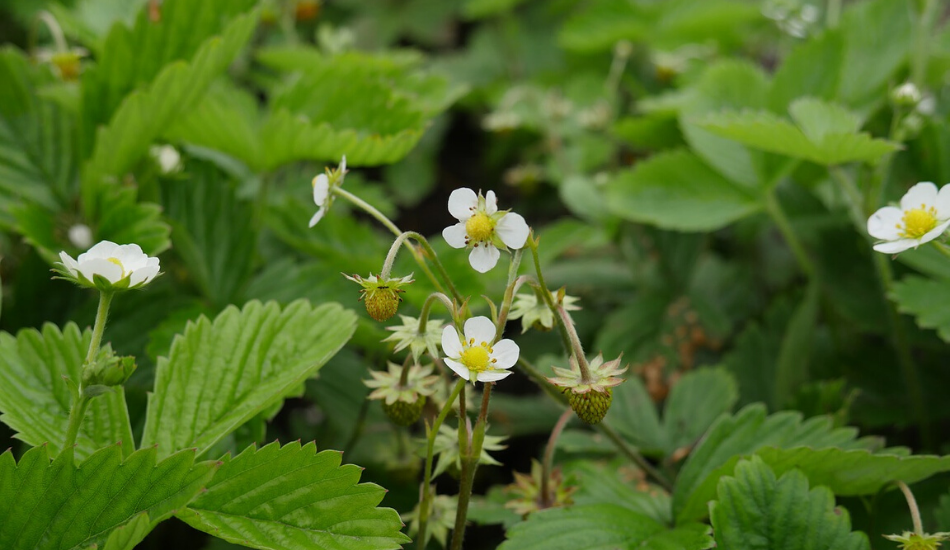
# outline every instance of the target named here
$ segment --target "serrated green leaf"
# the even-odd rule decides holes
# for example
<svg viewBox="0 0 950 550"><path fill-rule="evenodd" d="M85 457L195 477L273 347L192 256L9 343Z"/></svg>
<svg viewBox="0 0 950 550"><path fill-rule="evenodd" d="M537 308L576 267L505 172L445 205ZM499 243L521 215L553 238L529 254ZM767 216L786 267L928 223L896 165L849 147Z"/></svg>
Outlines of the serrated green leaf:
<svg viewBox="0 0 950 550"><path fill-rule="evenodd" d="M669 494L660 488L652 485L642 486L637 476L639 472L630 464L613 462L604 464L586 460L580 460L566 464L563 468L566 479L574 481L568 484L577 487L577 491L571 497L576 505L612 504L624 507L651 518L664 525L671 523Z"/></svg>
<svg viewBox="0 0 950 550"><path fill-rule="evenodd" d="M410 539L400 532L402 524L397 513L393 509L376 507L386 494L383 488L371 483L357 484L362 469L353 465L340 466L342 453L330 450L317 453L314 442L303 446L296 442L281 447L276 442L259 449L249 448L233 459L227 458L205 491L177 516L193 527L228 541L258 549L284 549L333 548L343 550L378 550L399 548Z"/></svg>
<svg viewBox="0 0 950 550"><path fill-rule="evenodd" d="M710 168L693 154L685 151L674 151L657 155L636 165L633 169L620 172L607 185L608 206L613 213L628 220L652 224L662 228L684 231L710 231L719 229L760 209L761 205L756 196L742 187L726 179Z"/></svg>
<svg viewBox="0 0 950 550"><path fill-rule="evenodd" d="M575 550L579 548L590 550L608 550L636 548L650 537L664 531L664 526L652 519L627 508L612 504L592 504L543 510L530 515L528 520L514 526L507 533L507 540L499 546L499 550Z"/></svg>
<svg viewBox="0 0 950 550"><path fill-rule="evenodd" d="M808 96L826 100L834 100L837 96L845 54L845 44L840 31L830 30L801 44L789 54L775 73L769 95L769 107L773 112L784 113L792 102L798 98Z"/></svg>
<svg viewBox="0 0 950 550"><path fill-rule="evenodd" d="M928 279L916 276L908 276L892 286L889 297L896 302L901 312L914 316L918 325L926 329L935 329L940 337L945 341L950 342L950 311L944 306L950 298L950 285L947 281Z"/></svg>
<svg viewBox="0 0 950 550"><path fill-rule="evenodd" d="M79 550L105 542L110 532L144 512L155 522L160 521L186 505L211 479L218 464L212 462L194 463L194 452L183 451L157 463L157 451L153 448L138 450L122 461L122 448L114 445L97 451L78 466L74 466L72 453L63 453L50 463L46 446L35 447L24 454L17 465L10 450L0 456L0 545L7 550Z"/></svg>
<svg viewBox="0 0 950 550"><path fill-rule="evenodd" d="M738 399L738 387L734 378L725 368L701 368L687 373L675 383L666 401L663 417L663 425L666 439L665 448L668 455L681 448L692 446L709 427L719 415L730 411Z"/></svg>
<svg viewBox="0 0 950 550"><path fill-rule="evenodd" d="M821 143L825 136L831 134L847 134L857 132L861 126L861 121L860 117L837 104L829 103L810 97L804 97L796 100L789 106L788 111L794 121L812 143Z"/></svg>
<svg viewBox="0 0 950 550"><path fill-rule="evenodd" d="M116 181L146 153L151 143L181 115L199 103L210 84L227 67L249 39L257 22L257 12L237 16L224 28L220 35L210 38L203 42L189 62L177 61L162 68L148 86L137 89L125 96L105 127L100 127L96 132L95 146L91 157L82 172L84 200L87 217L96 212L95 191L106 183Z"/></svg>
<svg viewBox="0 0 950 550"><path fill-rule="evenodd" d="M802 159L825 165L835 165L858 161L873 163L885 154L901 148L898 144L885 140L872 138L869 134L837 130L852 125L853 119L840 107L810 99L795 102L793 116L804 123L801 128L783 118L766 111L725 112L710 115L694 120L697 125L717 135L737 141L752 148ZM813 141L808 135L821 138Z"/></svg>
<svg viewBox="0 0 950 550"><path fill-rule="evenodd" d="M149 516L147 512L142 512L127 523L113 530L106 540L103 550L131 550L147 536L154 526L154 523L150 521Z"/></svg>
<svg viewBox="0 0 950 550"><path fill-rule="evenodd" d="M159 358L154 391L149 397L142 446L158 444L160 453L166 455L180 449L197 447L202 454L225 436L268 407L278 402L326 363L350 337L355 329L355 315L336 304L325 304L316 308L300 300L282 308L275 303L248 302L241 311L233 306L227 308L212 321L203 316L187 326L184 334L174 340L168 358Z"/></svg>
<svg viewBox="0 0 950 550"><path fill-rule="evenodd" d="M894 74L906 60L912 46L913 36L912 12L907 6L887 0L870 0L850 4L842 15L841 28L845 38L846 48L842 69L839 91L840 98L852 105L859 102L879 101L882 95L880 89L893 80Z"/></svg>
<svg viewBox="0 0 950 550"><path fill-rule="evenodd" d="M46 444L53 455L57 455L65 442L71 400L71 392L62 377L67 376L76 384L81 380L81 369L92 336L91 329L81 332L75 323L68 323L62 331L53 324L44 324L41 332L34 329L24 329L15 336L0 331L0 404L1 420L17 432L16 437L34 446ZM100 448L121 442L125 454L131 453L135 447L122 387L117 387L112 391L91 400L76 440L75 457L81 460L91 455Z"/></svg>
<svg viewBox="0 0 950 550"><path fill-rule="evenodd" d="M808 447L788 448L766 447L755 453L779 475L793 469L801 471L812 485L824 485L836 494L844 496L874 494L896 481L912 484L941 472L950 471L950 456L942 457L927 455L906 456L880 453L875 455L866 449L847 449L832 448L816 449Z"/></svg>
<svg viewBox="0 0 950 550"><path fill-rule="evenodd" d="M613 399L609 413L609 422L630 441L639 448L640 452L651 456L664 454L666 448L665 441L665 435L656 406L649 394L638 376L631 376L621 385L613 389Z"/></svg>
<svg viewBox="0 0 950 550"><path fill-rule="evenodd" d="M791 471L777 479L775 473L757 457L737 463L734 476L721 478L718 485L718 500L709 506L717 547L726 550L743 550L777 548L792 550L815 550L831 548L845 550L870 550L869 540L863 533L851 531L850 519L846 511L835 506L834 496L827 488L819 487L809 490L808 480L798 471Z"/></svg>
<svg viewBox="0 0 950 550"><path fill-rule="evenodd" d="M804 421L799 413L781 412L768 416L764 407L760 405L751 405L730 416L720 416L697 447L689 456L679 474L673 494L673 513L678 523L700 519L706 515L706 502L712 498L719 478L732 472L739 459L766 447L790 448L805 445L815 448L836 447L847 449L871 447L875 442L866 439L856 440L857 430L852 428L834 428L832 419L825 417L814 417Z"/></svg>

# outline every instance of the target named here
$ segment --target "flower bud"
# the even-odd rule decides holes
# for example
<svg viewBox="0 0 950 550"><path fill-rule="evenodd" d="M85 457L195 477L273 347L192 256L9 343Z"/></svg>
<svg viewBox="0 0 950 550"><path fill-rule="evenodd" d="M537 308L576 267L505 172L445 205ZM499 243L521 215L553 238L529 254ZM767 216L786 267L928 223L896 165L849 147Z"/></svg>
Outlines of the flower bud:
<svg viewBox="0 0 950 550"><path fill-rule="evenodd" d="M83 387L103 386L107 387L123 385L137 368L134 356L115 356L110 353L97 359L93 364L86 367L82 375Z"/></svg>

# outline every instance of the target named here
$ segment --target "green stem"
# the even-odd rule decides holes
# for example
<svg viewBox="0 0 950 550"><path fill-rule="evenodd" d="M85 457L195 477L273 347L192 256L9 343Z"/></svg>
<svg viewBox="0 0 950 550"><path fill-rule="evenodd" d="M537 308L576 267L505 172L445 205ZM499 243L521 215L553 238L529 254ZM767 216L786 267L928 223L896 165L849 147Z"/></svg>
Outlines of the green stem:
<svg viewBox="0 0 950 550"><path fill-rule="evenodd" d="M550 507L554 502L554 495L552 494L550 480L552 474L553 458L558 438L570 419L573 415L573 409L567 408L562 414L555 425L550 436L546 447L542 465L542 472L540 493L540 504L542 509Z"/></svg>
<svg viewBox="0 0 950 550"><path fill-rule="evenodd" d="M562 306L557 306L556 312L568 333L572 347L572 353L581 373L581 384L589 384L593 382L593 377L592 377L585 353L574 325L572 318Z"/></svg>
<svg viewBox="0 0 950 550"><path fill-rule="evenodd" d="M528 238L527 243L531 250L534 264L536 269L537 278L541 291L542 297L556 318L559 332L565 352L570 357L573 349L570 336L565 326L560 320L557 309L557 305L552 298L552 294L547 286L541 269L538 251L539 240L535 239L532 231Z"/></svg>
<svg viewBox="0 0 950 550"><path fill-rule="evenodd" d="M641 455L634 449L630 448L627 444L612 427L602 421L595 427L610 439L621 452L629 459L635 463L645 472L656 480L662 487L668 491L672 490L673 486L667 477L654 467Z"/></svg>
<svg viewBox="0 0 950 550"><path fill-rule="evenodd" d="M355 205L378 221L398 238L404 233L387 217L377 209L355 195L339 187L334 187L330 190ZM404 246L409 250L418 265L439 292L445 292L440 283L417 250L409 242L403 242ZM460 303L462 300L461 296L452 284L448 275L434 251L425 239L419 241L449 285L452 294Z"/></svg>
<svg viewBox="0 0 950 550"><path fill-rule="evenodd" d="M789 220L783 210L775 195L775 191L771 190L765 193L765 204L768 212L778 227L788 245L791 249L800 267L810 279L816 278L817 270L794 231Z"/></svg>
<svg viewBox="0 0 950 550"><path fill-rule="evenodd" d="M464 535L468 509L473 487L474 479L481 453L487 421L487 416L492 390L494 383L485 383L483 390L481 407L471 443L468 456L463 455L456 517L450 549L455 550L461 550Z"/></svg>
<svg viewBox="0 0 950 550"><path fill-rule="evenodd" d="M944 255L950 258L950 247L942 243L935 241L931 241L934 246Z"/></svg>
<svg viewBox="0 0 950 550"><path fill-rule="evenodd" d="M431 481L435 439L441 426L466 383L464 379L459 378L454 388L431 428L427 428L427 451L422 490L422 498L420 506L418 538L416 548L422 550L426 547L427 540L428 515L432 500Z"/></svg>
<svg viewBox="0 0 950 550"><path fill-rule="evenodd" d="M100 347L105 325L107 321L109 308L113 295L110 291L100 291L100 298L91 340L83 367L83 371L92 368ZM80 378L78 395L75 399L70 412L65 441L61 453L74 446L89 402L92 398L87 396L82 381L85 375L81 374Z"/></svg>
<svg viewBox="0 0 950 550"><path fill-rule="evenodd" d="M496 321L496 331L495 342L499 341L502 337L514 296L520 279L517 274L523 254L523 249L519 249L514 252L509 268L507 284L501 308Z"/></svg>
<svg viewBox="0 0 950 550"><path fill-rule="evenodd" d="M927 65L930 52L931 32L937 11L936 8L938 3L933 0L923 0L923 6L916 24L914 50L911 66L911 80L922 89L924 84Z"/></svg>
<svg viewBox="0 0 950 550"><path fill-rule="evenodd" d="M897 481L898 485L905 497L911 514L915 533L920 536L924 534L920 512L915 498L908 486L902 481Z"/></svg>

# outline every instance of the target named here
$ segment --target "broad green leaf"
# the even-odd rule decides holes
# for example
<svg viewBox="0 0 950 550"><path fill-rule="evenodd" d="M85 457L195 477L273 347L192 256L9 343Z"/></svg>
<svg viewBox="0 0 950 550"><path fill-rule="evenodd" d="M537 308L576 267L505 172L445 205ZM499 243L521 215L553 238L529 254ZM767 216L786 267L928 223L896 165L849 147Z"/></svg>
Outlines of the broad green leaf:
<svg viewBox="0 0 950 550"><path fill-rule="evenodd" d="M77 162L74 144L77 133L74 115L60 107L39 97L38 90L54 80L47 67L33 67L22 53L11 47L5 47L0 50L0 91L0 226L10 224L8 211L12 206L25 203L38 205L47 213L56 209L76 178Z"/></svg>
<svg viewBox="0 0 950 550"><path fill-rule="evenodd" d="M848 134L857 132L861 126L861 121L860 117L837 104L829 103L810 97L805 97L794 101L789 107L788 111L793 120L812 143L821 143L826 136L832 134Z"/></svg>
<svg viewBox="0 0 950 550"><path fill-rule="evenodd" d="M845 496L874 494L896 481L912 484L941 472L950 471L950 456L942 457L927 455L906 456L891 454L872 454L868 449L850 449L830 448L816 449L807 447L787 448L767 447L755 453L779 475L793 469L801 471L812 485L824 485L836 494Z"/></svg>
<svg viewBox="0 0 950 550"><path fill-rule="evenodd" d="M62 331L53 324L45 324L40 331L25 328L15 336L0 331L0 404L1 420L17 432L16 437L34 446L46 444L51 454L57 455L65 442L69 413L71 406L71 393L63 377L69 377L75 384L81 380L81 370L92 336L91 329L81 332L75 323L68 323ZM76 440L75 457L81 460L91 455L100 448L122 442L121 450L129 455L135 447L122 387L115 387L113 391L96 397L91 401Z"/></svg>
<svg viewBox="0 0 950 550"><path fill-rule="evenodd" d="M151 531L155 524L149 520L148 512L142 512L129 522L113 530L105 542L104 550L131 550L147 536Z"/></svg>
<svg viewBox="0 0 950 550"><path fill-rule="evenodd" d="M665 490L653 485L643 485L638 477L639 472L636 467L624 462L614 461L607 463L600 463L589 460L578 460L567 464L563 467L565 478L574 482L567 482L578 489L572 495L572 500L578 505L612 504L624 507L653 519L662 524L667 525L671 523L670 508L670 496Z"/></svg>
<svg viewBox="0 0 950 550"><path fill-rule="evenodd" d="M0 546L6 550L83 550L104 543L111 532L129 521L136 521L130 529L142 530L140 515L145 511L155 524L184 507L211 479L218 464L211 462L194 463L194 451L184 451L157 462L157 449L151 448L136 451L123 460L122 449L115 444L97 451L76 467L72 453L63 453L50 463L47 446L33 447L16 463L10 450L0 456ZM111 537L113 547L120 547L120 536Z"/></svg>
<svg viewBox="0 0 950 550"><path fill-rule="evenodd" d="M856 440L857 430L853 428L834 428L831 418L825 417L814 417L804 421L799 413L781 412L768 416L764 407L760 405L751 405L731 416L721 415L686 461L677 479L673 494L673 513L677 523L700 519L706 515L706 502L712 498L719 478L732 472L738 460L766 447L790 448L806 445L814 448L839 447L844 449L867 448L873 445L873 441L866 439Z"/></svg>
<svg viewBox="0 0 950 550"><path fill-rule="evenodd" d="M866 534L851 531L850 519L846 511L835 506L833 493L823 486L809 490L809 480L798 471L791 471L778 478L774 472L757 457L737 463L734 476L721 478L718 485L718 500L710 504L710 512L717 547L726 550L750 550L779 548L791 550L821 550L833 548L843 550L871 550Z"/></svg>
<svg viewBox="0 0 950 550"><path fill-rule="evenodd" d="M809 379L809 364L817 320L820 292L819 284L812 282L809 286L803 300L797 307L786 328L776 362L772 402L781 407L785 407L798 388Z"/></svg>
<svg viewBox="0 0 950 550"><path fill-rule="evenodd" d="M662 228L684 231L710 231L719 229L760 209L761 205L756 196L742 187L726 179L710 168L693 154L685 151L675 151L656 155L638 164L632 169L620 172L608 183L606 192L609 206L612 212L627 220L652 224Z"/></svg>
<svg viewBox="0 0 950 550"><path fill-rule="evenodd" d="M896 302L900 311L915 317L918 325L927 329L935 329L940 337L945 341L950 342L950 310L944 306L950 298L950 285L947 281L927 279L916 276L908 276L892 286L889 297Z"/></svg>
<svg viewBox="0 0 950 550"><path fill-rule="evenodd" d="M841 33L836 31L827 31L822 34L796 47L784 60L774 76L769 96L769 107L773 112L782 113L786 111L792 102L801 97L809 96L831 101L837 98L845 52L845 45Z"/></svg>
<svg viewBox="0 0 950 550"><path fill-rule="evenodd" d="M613 399L609 413L609 422L643 453L652 456L662 456L666 450L666 439L656 406L643 384L639 376L630 376L624 383L613 389Z"/></svg>
<svg viewBox="0 0 950 550"><path fill-rule="evenodd" d="M203 42L189 62L177 61L165 66L147 86L141 87L125 96L105 127L101 127L96 131L95 146L82 174L84 198L88 203L94 198L96 189L105 183L117 181L146 153L151 143L180 116L198 103L213 80L224 71L250 38L257 21L257 12L236 16L220 34ZM87 214L96 212L96 203L84 204ZM84 78L84 92L86 98L93 97L86 92ZM140 21L148 16L142 14Z"/></svg>
<svg viewBox="0 0 950 550"><path fill-rule="evenodd" d="M728 138L757 149L827 165L835 165L858 161L873 163L885 154L901 148L898 144L885 140L872 138L869 134L850 131L828 131L843 126L849 119L840 108L827 104L823 105L814 100L801 100L792 106L793 117L804 123L801 128L783 118L765 111L725 112L706 116L694 121L697 125L717 135ZM834 114L834 120L821 119L828 114ZM821 139L810 140L806 131L813 136ZM821 124L829 122L833 123L827 126Z"/></svg>
<svg viewBox="0 0 950 550"><path fill-rule="evenodd" d="M254 548L265 549L279 548L286 549L332 548L343 550L378 550L399 548L410 539L400 532L402 524L397 513L390 508L376 508L386 493L382 487L368 483L358 484L362 469L353 465L341 465L342 452L329 450L317 453L314 442L303 446L296 442L281 447L275 442L260 449L250 448L234 458L224 457L222 466L204 492L176 516L195 528L231 542Z"/></svg>
<svg viewBox="0 0 950 550"><path fill-rule="evenodd" d="M653 519L624 507L612 504L591 504L562 508L547 509L531 514L528 520L514 526L507 532L507 540L499 546L499 550L575 550L579 548L598 550L630 549L638 546L650 537L665 530L664 526Z"/></svg>
<svg viewBox="0 0 950 550"><path fill-rule="evenodd" d="M738 398L738 387L734 378L725 368L701 368L687 373L676 382L667 398L663 416L663 425L666 439L665 446L667 454L671 454L680 448L692 446L720 414L731 411Z"/></svg>
<svg viewBox="0 0 950 550"><path fill-rule="evenodd" d="M149 397L142 447L157 444L163 456L184 448L197 447L202 454L225 436L262 411L278 402L326 363L352 335L355 328L355 315L336 304L325 304L316 308L301 300L282 308L275 303L249 302L241 310L231 305L212 321L203 316L194 323L189 323L183 334L174 340L168 357L159 357L154 392Z"/></svg>
<svg viewBox="0 0 950 550"><path fill-rule="evenodd" d="M248 244L258 241L254 225L248 222L253 216L252 206L237 199L234 186L220 170L210 163L195 162L189 163L186 177L164 184L162 190L162 202L173 227L172 239L175 244L174 249L189 269L189 273L205 297L218 309L235 302L253 267L254 248Z"/></svg>
<svg viewBox="0 0 950 550"><path fill-rule="evenodd" d="M640 41L648 35L650 25L655 19L642 4L629 2L625 0L606 0L602 1L582 4L582 9L567 20L561 29L558 38L560 44L566 49L584 52L591 52L609 50L620 40Z"/></svg>
<svg viewBox="0 0 950 550"><path fill-rule="evenodd" d="M849 4L843 14L841 28L845 38L846 46L840 79L839 96L850 104L880 100L882 88L892 81L895 73L906 60L912 45L913 37L912 11L905 5L887 0L870 0Z"/></svg>

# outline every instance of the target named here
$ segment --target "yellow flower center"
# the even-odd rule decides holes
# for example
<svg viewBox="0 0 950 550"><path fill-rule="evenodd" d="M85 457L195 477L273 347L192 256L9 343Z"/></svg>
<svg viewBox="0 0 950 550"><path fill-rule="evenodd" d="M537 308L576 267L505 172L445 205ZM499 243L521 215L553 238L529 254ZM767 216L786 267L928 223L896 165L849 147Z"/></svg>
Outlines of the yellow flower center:
<svg viewBox="0 0 950 550"><path fill-rule="evenodd" d="M476 242L482 242L490 240L494 227L494 223L488 215L482 212L478 212L468 219L465 224L466 232L470 239Z"/></svg>
<svg viewBox="0 0 950 550"><path fill-rule="evenodd" d="M932 207L927 208L925 204L921 204L920 208L917 208L905 211L902 220L902 224L898 224L897 228L901 230L900 236L906 238L919 239L936 227L938 223L936 215L936 209Z"/></svg>
<svg viewBox="0 0 950 550"><path fill-rule="evenodd" d="M490 349L487 343L483 342L480 345L472 345L464 349L459 360L471 371L476 372L482 372L490 369L490 363L495 362L490 356ZM469 342L474 344L474 339Z"/></svg>
<svg viewBox="0 0 950 550"><path fill-rule="evenodd" d="M123 265L120 260L114 257L111 257L106 260L120 267L123 279L126 275L126 271Z"/></svg>

